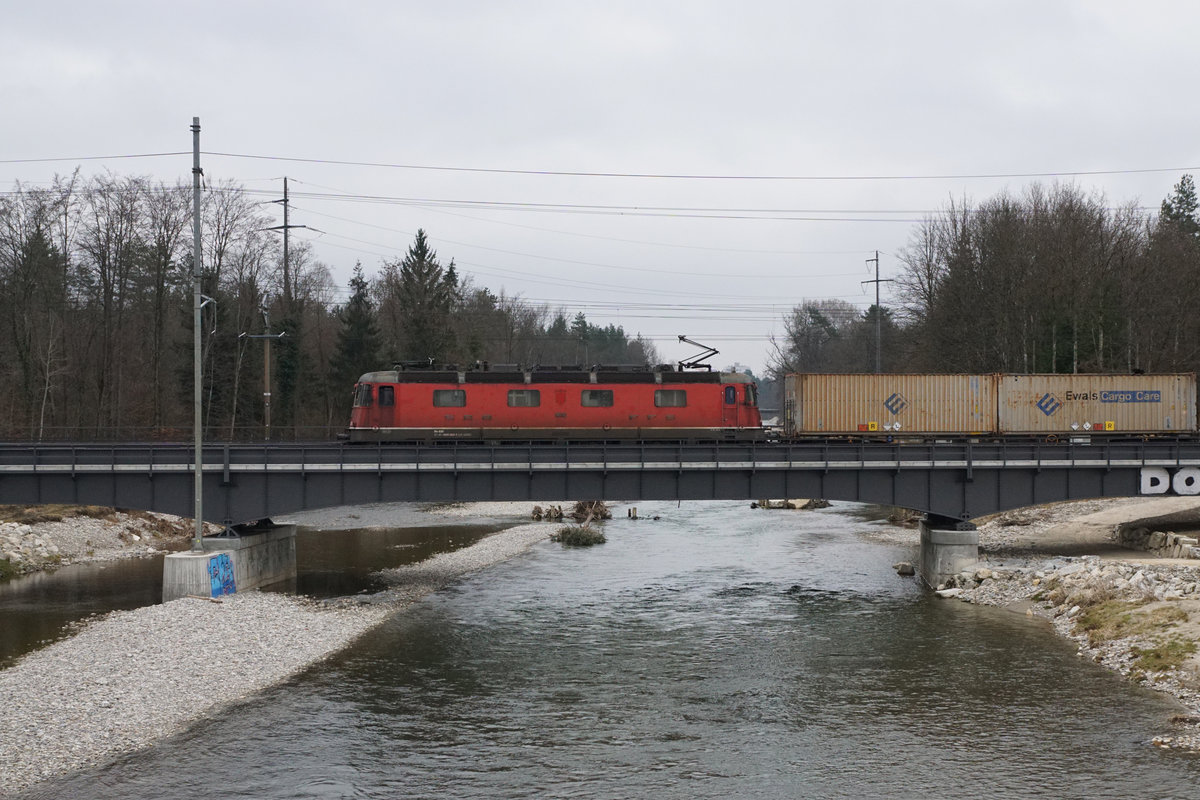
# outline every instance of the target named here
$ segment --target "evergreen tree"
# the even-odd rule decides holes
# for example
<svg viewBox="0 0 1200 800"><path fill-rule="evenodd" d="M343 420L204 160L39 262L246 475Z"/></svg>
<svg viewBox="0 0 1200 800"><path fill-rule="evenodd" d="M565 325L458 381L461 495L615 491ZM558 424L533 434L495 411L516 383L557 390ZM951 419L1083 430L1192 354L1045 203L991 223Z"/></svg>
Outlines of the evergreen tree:
<svg viewBox="0 0 1200 800"><path fill-rule="evenodd" d="M331 389L334 397L338 398L339 409L348 413L353 385L362 374L380 368L379 359L380 341L367 281L364 276L361 263L356 263L353 276L349 282L352 293L350 299L338 314L340 325L337 335L331 378L333 382Z"/></svg>
<svg viewBox="0 0 1200 800"><path fill-rule="evenodd" d="M400 329L398 339L402 358L406 360L445 359L450 345L449 318L457 277L453 272L447 273L438 261L436 253L430 247L424 230L419 228L414 242L399 265L398 284L396 288Z"/></svg>
<svg viewBox="0 0 1200 800"><path fill-rule="evenodd" d="M1192 238L1200 237L1200 217L1197 213L1200 209L1193 177L1189 174L1185 174L1174 188L1172 195L1163 201L1160 214L1161 222L1172 226Z"/></svg>
<svg viewBox="0 0 1200 800"><path fill-rule="evenodd" d="M272 401L272 438L287 438L284 429L298 424L297 413L302 376L305 370L305 355L301 347L302 327L298 316L291 314L283 317L278 324L278 332L282 335L275 342L273 348L275 383Z"/></svg>

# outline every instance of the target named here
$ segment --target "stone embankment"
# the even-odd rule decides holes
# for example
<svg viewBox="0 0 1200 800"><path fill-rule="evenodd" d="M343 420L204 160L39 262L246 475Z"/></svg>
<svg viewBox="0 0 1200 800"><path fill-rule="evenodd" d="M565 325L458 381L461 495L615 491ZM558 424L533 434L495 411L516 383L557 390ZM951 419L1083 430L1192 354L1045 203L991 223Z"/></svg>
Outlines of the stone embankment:
<svg viewBox="0 0 1200 800"><path fill-rule="evenodd" d="M168 550L180 549L193 534L192 521L150 512L121 512L110 508L44 506L33 508L0 506L0 576L24 574L81 562L110 560L151 555ZM220 528L210 526L215 533Z"/></svg>
<svg viewBox="0 0 1200 800"><path fill-rule="evenodd" d="M1172 532L1151 530L1142 526L1124 527L1117 533L1117 540L1120 545L1129 549L1148 552L1164 558L1200 558L1200 540L1194 537Z"/></svg>

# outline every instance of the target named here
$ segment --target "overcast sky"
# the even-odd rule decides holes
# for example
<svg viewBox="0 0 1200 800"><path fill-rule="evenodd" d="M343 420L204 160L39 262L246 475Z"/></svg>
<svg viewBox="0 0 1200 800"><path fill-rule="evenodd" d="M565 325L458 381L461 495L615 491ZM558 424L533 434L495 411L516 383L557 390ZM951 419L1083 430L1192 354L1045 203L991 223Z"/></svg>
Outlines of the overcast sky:
<svg viewBox="0 0 1200 800"><path fill-rule="evenodd" d="M806 299L840 297L865 309L874 299L865 260L880 250L882 277L893 277L915 221L962 195L977 200L1034 182L1072 181L1117 205L1135 201L1155 210L1181 176L1200 165L1195 87L1200 71L1200 5L1182 2L704 2L166 2L55 2L7 4L0 30L0 188L44 183L75 168L190 181L191 156L25 163L16 160L191 151L191 117L200 116L206 177L279 192L286 174L295 193L291 222L321 230L302 231L343 288L357 259L373 275L383 258L399 258L422 227L443 261L454 260L478 284L649 336L668 360L692 352L674 340L680 333L721 349L717 367L737 361L760 372L784 312ZM740 177L702 178L579 176L419 169L415 166L500 170ZM344 194L422 202L334 200L305 194ZM480 203L528 203L521 209L491 209ZM337 165L315 161L369 162L406 167ZM216 152L314 161L229 157Z"/></svg>

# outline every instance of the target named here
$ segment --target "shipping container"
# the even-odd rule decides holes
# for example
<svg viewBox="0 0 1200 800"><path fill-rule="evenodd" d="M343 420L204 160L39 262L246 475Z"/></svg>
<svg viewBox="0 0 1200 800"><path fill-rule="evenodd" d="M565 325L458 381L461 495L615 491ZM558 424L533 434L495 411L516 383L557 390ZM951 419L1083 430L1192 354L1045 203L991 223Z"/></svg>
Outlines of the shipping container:
<svg viewBox="0 0 1200 800"><path fill-rule="evenodd" d="M1075 433L1183 433L1195 431L1197 424L1197 387L1195 374L1143 374L1139 375L1057 374L1020 375L1005 374L998 377L999 433L1012 433L1069 435Z"/></svg>
<svg viewBox="0 0 1200 800"><path fill-rule="evenodd" d="M787 376L785 384L785 435L807 435L978 434L994 432L997 418L997 375L875 374L793 374Z"/></svg>

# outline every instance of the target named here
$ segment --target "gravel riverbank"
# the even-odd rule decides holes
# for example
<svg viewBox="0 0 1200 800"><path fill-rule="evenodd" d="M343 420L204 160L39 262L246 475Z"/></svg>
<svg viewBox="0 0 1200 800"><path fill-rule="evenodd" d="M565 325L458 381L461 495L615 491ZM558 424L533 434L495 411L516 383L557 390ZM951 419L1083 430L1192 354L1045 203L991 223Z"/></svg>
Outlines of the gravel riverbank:
<svg viewBox="0 0 1200 800"><path fill-rule="evenodd" d="M0 673L0 697L4 697L4 712L0 719L0 796L15 794L49 778L108 761L183 730L189 724L294 675L344 647L398 611L460 577L517 555L550 536L557 526L527 523L492 535L470 547L437 556L419 564L383 573L390 588L378 594L319 602L282 595L251 592L213 601L189 598L129 611L115 612L83 623L76 635L30 654Z"/></svg>

